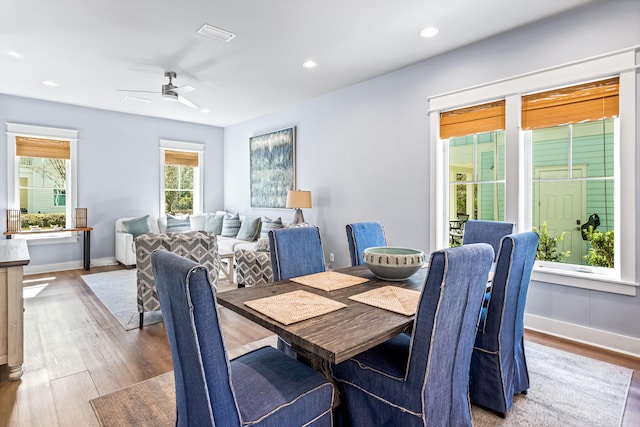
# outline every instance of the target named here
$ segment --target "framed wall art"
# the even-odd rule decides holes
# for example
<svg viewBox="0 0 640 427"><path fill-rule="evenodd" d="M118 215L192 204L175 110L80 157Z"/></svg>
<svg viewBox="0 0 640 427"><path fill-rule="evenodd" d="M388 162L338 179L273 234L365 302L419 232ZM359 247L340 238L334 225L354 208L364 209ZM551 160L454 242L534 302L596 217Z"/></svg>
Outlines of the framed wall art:
<svg viewBox="0 0 640 427"><path fill-rule="evenodd" d="M250 138L250 188L251 208L286 208L287 190L294 190L296 185L295 150L295 140L296 136L295 127L290 127Z"/></svg>

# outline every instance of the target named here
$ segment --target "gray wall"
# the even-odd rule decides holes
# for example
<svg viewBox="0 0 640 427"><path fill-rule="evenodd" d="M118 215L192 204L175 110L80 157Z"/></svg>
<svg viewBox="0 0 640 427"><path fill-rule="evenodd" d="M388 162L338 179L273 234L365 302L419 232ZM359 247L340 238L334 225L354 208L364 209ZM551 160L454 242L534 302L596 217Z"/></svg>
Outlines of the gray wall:
<svg viewBox="0 0 640 427"><path fill-rule="evenodd" d="M205 144L204 159L204 211L214 211L223 207L223 129L214 127L120 113L4 95L0 95L0 123L17 123L79 130L78 155L78 206L88 208L88 224L94 228L91 237L92 259L113 258L115 253L114 225L117 218L148 214L158 216L160 195L159 178L160 153L159 140L164 139ZM82 242L75 244L38 245L30 243L31 266L58 264L82 260ZM6 173L0 173L0 220L4 225L7 206L7 190ZM2 171L6 169L7 160L6 137L0 147L0 163Z"/></svg>
<svg viewBox="0 0 640 427"><path fill-rule="evenodd" d="M348 266L349 260L344 228L346 223L367 220L381 220L385 225L389 243L429 250L430 184L428 97L589 57L640 44L640 3L636 0L618 0L595 3L577 11L510 32L383 76L324 95L259 118L225 129L225 207L229 210L265 215L282 215L284 220L291 220L294 214L288 210L256 210L249 207L249 137L291 125L297 126L297 174L298 188L312 191L314 207L304 211L306 221L320 225L325 253L336 253L336 267ZM640 338L640 297L629 297L534 282L529 294L528 313L583 326Z"/></svg>

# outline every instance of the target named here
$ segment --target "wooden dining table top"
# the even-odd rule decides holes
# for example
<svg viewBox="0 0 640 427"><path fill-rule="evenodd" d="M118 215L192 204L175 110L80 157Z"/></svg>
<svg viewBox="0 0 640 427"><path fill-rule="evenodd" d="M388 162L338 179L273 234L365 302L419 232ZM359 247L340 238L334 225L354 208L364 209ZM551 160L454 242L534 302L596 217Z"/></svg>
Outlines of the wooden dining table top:
<svg viewBox="0 0 640 427"><path fill-rule="evenodd" d="M242 288L217 294L217 300L220 305L233 311L275 333L285 340L291 343L293 347L317 356L331 363L340 363L364 351L377 345L402 332L413 323L415 316L407 316L351 300L350 296L386 286L394 286L421 291L428 268L422 268L407 280L399 282L378 279L365 265L334 270L341 273L367 278L367 282L332 291L325 291L287 280L277 282L265 286ZM344 304L345 308L288 325L284 325L261 313L248 307L245 302L298 290L304 290Z"/></svg>

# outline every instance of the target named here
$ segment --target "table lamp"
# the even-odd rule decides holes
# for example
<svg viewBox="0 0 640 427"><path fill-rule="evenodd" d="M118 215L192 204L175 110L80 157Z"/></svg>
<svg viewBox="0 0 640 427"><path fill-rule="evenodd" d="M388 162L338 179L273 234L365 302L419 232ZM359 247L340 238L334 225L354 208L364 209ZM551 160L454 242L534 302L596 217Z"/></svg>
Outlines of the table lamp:
<svg viewBox="0 0 640 427"><path fill-rule="evenodd" d="M295 213L293 221L294 224L304 223L304 219L303 214L301 208L312 208L311 193L310 191L293 190L289 190L287 195L286 208L295 208Z"/></svg>

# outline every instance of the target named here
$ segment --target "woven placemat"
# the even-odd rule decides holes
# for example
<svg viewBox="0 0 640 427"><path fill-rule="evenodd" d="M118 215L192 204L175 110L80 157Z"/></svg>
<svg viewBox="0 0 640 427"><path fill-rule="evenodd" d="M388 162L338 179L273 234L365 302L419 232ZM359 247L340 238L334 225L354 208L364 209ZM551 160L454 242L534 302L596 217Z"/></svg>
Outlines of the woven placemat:
<svg viewBox="0 0 640 427"><path fill-rule="evenodd" d="M359 284L366 283L369 279L332 271L322 272L288 279L294 282L326 291L331 291L348 287Z"/></svg>
<svg viewBox="0 0 640 427"><path fill-rule="evenodd" d="M347 307L345 304L302 290L298 290L269 297L262 298L245 302L245 305L285 325L289 325Z"/></svg>
<svg viewBox="0 0 640 427"><path fill-rule="evenodd" d="M380 308L390 311L409 316L415 314L421 293L418 291L392 286L387 286L379 288L349 297L349 299Z"/></svg>

